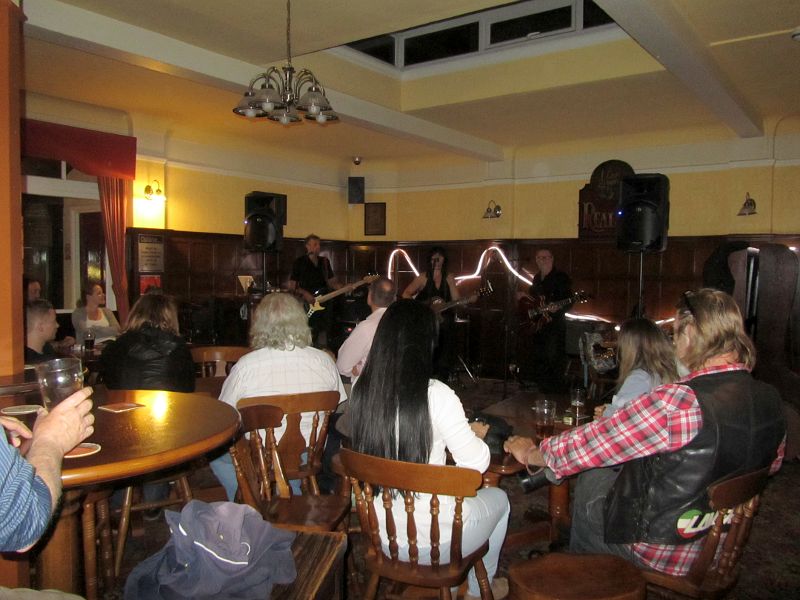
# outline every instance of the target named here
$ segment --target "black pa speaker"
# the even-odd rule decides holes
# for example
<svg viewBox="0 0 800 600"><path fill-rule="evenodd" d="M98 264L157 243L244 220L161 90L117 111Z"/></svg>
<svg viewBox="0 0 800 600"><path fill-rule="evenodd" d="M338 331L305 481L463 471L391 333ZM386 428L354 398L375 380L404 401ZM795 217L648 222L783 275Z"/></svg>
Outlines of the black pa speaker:
<svg viewBox="0 0 800 600"><path fill-rule="evenodd" d="M245 220L244 243L244 249L251 251L276 251L281 249L283 236L283 228L278 219L271 209L257 209L248 215Z"/></svg>
<svg viewBox="0 0 800 600"><path fill-rule="evenodd" d="M623 178L620 184L619 202L616 215L617 231L617 248L630 253L646 252L651 253L662 252L666 249L669 223L669 179L661 174L639 174Z"/></svg>
<svg viewBox="0 0 800 600"><path fill-rule="evenodd" d="M287 196L283 194L270 193L258 191L254 191L245 195L245 204L244 215L246 217L253 213L262 209L271 209L281 226L285 226L287 222Z"/></svg>
<svg viewBox="0 0 800 600"><path fill-rule="evenodd" d="M365 201L365 182L364 177L348 177L348 204L363 204Z"/></svg>

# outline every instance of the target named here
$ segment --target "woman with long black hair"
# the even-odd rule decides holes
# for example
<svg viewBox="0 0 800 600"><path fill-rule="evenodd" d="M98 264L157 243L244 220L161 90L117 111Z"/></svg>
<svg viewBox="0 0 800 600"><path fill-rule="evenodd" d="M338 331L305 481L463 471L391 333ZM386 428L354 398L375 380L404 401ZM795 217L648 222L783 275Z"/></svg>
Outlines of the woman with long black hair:
<svg viewBox="0 0 800 600"><path fill-rule="evenodd" d="M437 329L436 317L428 306L409 300L398 300L387 309L379 325L363 371L354 388L349 413L352 448L359 452L388 459L425 464L445 465L447 449L458 466L484 472L489 465L490 455L488 448L475 432L485 435L485 426L468 424L460 400L449 387L433 378L433 350ZM490 579L494 576L508 521L509 505L505 492L497 488L482 488L475 497L465 499L462 550L466 555L489 540L489 549L483 560ZM418 528L420 563L428 559L430 514L425 499L420 499L415 515ZM455 504L454 498L441 497L440 511L441 539L449 539L449 527ZM401 501L393 506L399 546L407 552L405 505ZM480 591L474 572L469 573L467 598L480 597ZM498 578L492 585L496 600L507 594L507 581ZM378 519L385 518L383 511L378 509Z"/></svg>

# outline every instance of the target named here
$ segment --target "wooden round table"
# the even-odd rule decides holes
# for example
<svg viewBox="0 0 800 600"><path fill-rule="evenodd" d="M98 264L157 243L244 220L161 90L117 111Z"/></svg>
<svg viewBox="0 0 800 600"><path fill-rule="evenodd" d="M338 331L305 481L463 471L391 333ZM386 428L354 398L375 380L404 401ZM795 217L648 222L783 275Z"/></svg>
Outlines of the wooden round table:
<svg viewBox="0 0 800 600"><path fill-rule="evenodd" d="M166 469L197 458L229 442L237 434L240 424L239 413L231 406L205 394L142 390L128 391L99 389L94 394L95 433L85 441L100 444L102 450L90 456L64 459L62 467L62 481L65 492L64 507L52 536L40 553L38 564L40 569L39 588L52 588L76 592L80 561L75 537L78 530L77 507L67 506L71 490L129 478ZM104 410L100 406L134 402L143 406L128 411L115 413Z"/></svg>

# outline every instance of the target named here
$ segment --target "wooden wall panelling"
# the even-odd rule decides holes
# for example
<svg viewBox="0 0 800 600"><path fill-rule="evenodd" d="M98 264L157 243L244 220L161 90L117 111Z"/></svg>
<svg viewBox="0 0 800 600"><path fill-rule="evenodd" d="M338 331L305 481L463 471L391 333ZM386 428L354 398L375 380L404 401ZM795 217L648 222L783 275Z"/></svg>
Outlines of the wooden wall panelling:
<svg viewBox="0 0 800 600"><path fill-rule="evenodd" d="M191 250L189 240L173 238L167 235L165 242L165 272L162 278L162 285L165 292L178 298L190 298L190 256Z"/></svg>
<svg viewBox="0 0 800 600"><path fill-rule="evenodd" d="M232 240L220 240L214 246L213 290L215 296L220 297L232 298L242 294L236 275L239 259L239 250L240 244Z"/></svg>
<svg viewBox="0 0 800 600"><path fill-rule="evenodd" d="M211 241L194 240L191 244L190 257L190 295L192 298L205 297L212 297L215 295L214 282L214 272L217 266L214 264L215 252L215 243Z"/></svg>

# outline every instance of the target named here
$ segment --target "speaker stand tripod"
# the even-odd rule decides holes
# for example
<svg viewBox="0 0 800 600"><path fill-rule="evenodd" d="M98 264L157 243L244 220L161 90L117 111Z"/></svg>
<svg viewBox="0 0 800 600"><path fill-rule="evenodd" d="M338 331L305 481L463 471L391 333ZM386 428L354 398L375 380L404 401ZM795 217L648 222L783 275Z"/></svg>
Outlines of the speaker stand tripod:
<svg viewBox="0 0 800 600"><path fill-rule="evenodd" d="M636 307L635 313L636 318L641 318L645 315L644 306L644 286L643 267L644 251L639 251L639 263L638 296L638 301Z"/></svg>

